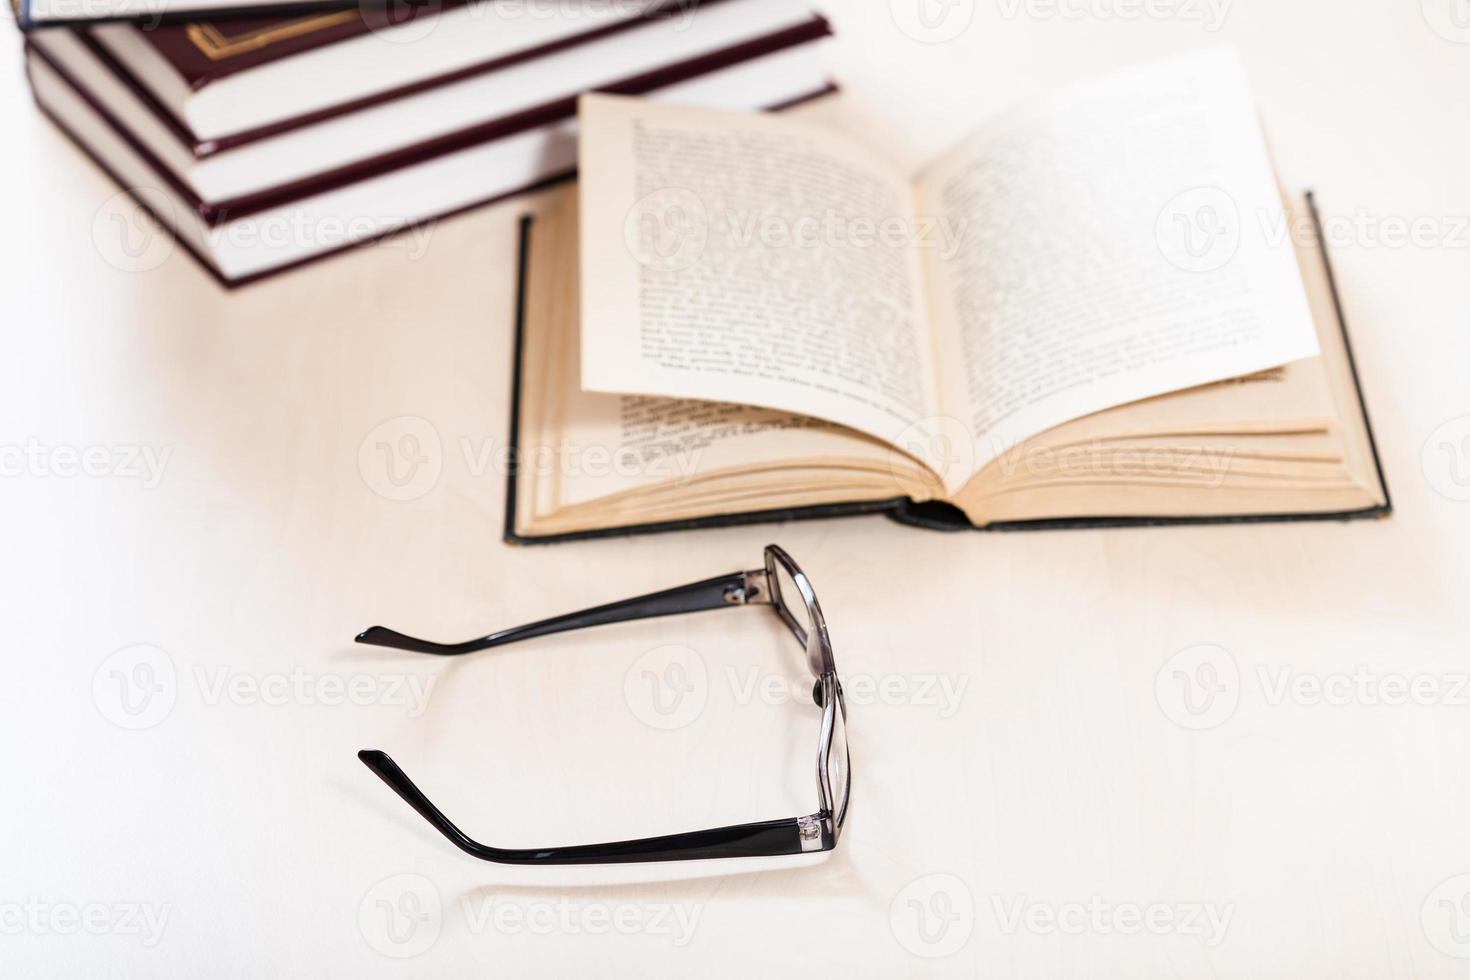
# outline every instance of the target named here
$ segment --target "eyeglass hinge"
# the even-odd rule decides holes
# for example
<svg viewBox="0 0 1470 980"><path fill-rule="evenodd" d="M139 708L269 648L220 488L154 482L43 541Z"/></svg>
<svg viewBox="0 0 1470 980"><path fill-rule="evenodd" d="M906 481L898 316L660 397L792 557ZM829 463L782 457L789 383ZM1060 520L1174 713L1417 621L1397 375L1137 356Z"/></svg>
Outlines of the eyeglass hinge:
<svg viewBox="0 0 1470 980"><path fill-rule="evenodd" d="M821 823L818 815L808 815L797 818L799 838L803 852L822 849Z"/></svg>
<svg viewBox="0 0 1470 980"><path fill-rule="evenodd" d="M770 604L771 600L766 571L762 569L743 572L743 585L736 587L728 588L724 594L726 602L733 605L740 605L756 603Z"/></svg>

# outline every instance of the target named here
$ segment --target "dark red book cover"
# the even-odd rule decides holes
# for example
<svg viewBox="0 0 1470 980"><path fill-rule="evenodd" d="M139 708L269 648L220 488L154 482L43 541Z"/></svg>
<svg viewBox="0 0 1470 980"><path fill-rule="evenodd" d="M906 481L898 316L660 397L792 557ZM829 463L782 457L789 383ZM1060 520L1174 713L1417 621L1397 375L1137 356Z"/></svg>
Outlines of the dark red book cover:
<svg viewBox="0 0 1470 980"><path fill-rule="evenodd" d="M267 16L220 20L195 20L137 29L195 90L221 78L383 28L401 25L462 5L467 0L397 0L381 9L324 11L294 16Z"/></svg>
<svg viewBox="0 0 1470 980"><path fill-rule="evenodd" d="M286 16L267 16L179 22L137 29L195 90L228 76L369 33L402 26L481 0L388 0L383 4ZM622 18L541 47L520 52L479 69L498 66L543 55L625 29L674 11L685 12L695 3L712 4L719 0L651 0L648 8L636 16Z"/></svg>

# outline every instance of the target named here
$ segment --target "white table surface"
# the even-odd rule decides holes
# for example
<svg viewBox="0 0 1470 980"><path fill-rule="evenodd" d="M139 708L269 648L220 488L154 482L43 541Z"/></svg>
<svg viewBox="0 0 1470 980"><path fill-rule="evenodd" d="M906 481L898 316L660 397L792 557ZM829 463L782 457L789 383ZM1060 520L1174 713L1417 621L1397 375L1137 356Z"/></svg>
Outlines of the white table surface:
<svg viewBox="0 0 1470 980"><path fill-rule="evenodd" d="M1470 974L1470 661L1467 571L1470 567L1470 173L1470 28L1457 29L1450 0L1153 2L1141 18L1127 0L952 0L925 43L894 26L909 0L830 7L838 36L826 54L846 93L811 110L916 166L993 109L1060 81L1222 39L1244 50L1284 179L1357 228L1334 254L1397 513L1387 522L991 535L922 533L873 518L520 549L501 544L502 488L492 455L504 442L514 272L516 201L436 225L423 255L383 245L228 294L177 250L143 272L118 269L111 184L32 108L14 37L0 55L0 129L5 135L0 444L28 450L0 481L5 818L0 836L0 975L182 976L569 975L1448 977ZM357 748L384 747L474 836L505 845L591 842L807 812L816 712L784 694L785 652L765 616L738 610L554 638L451 664L353 645L354 632L374 622L450 639L755 564L768 540L782 542L815 579L849 686L855 805L842 847L824 863L736 874L502 869L450 848L354 759ZM411 501L388 500L374 441L403 434L402 416L427 420L426 454L439 476ZM673 717L651 711L644 676L672 646L692 648L703 670ZM1396 223L1419 222L1420 245L1389 242ZM72 450L104 475L67 475Z"/></svg>

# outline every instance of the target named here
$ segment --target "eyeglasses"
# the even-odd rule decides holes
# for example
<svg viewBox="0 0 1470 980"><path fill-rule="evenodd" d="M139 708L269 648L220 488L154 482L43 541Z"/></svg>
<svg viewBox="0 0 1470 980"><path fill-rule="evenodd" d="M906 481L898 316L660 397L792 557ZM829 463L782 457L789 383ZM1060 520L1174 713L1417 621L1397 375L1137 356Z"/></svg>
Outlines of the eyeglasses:
<svg viewBox="0 0 1470 980"><path fill-rule="evenodd" d="M549 865L607 864L789 855L834 849L840 837L850 798L850 774L844 702L825 621L809 579L782 548L771 544L764 550L764 568L726 575L493 633L479 639L448 645L413 638L376 625L356 636L357 642L444 656L455 656L559 632L640 619L736 606L761 605L771 608L804 648L808 665L815 678L812 700L823 710L816 762L818 811L808 815L628 841L541 848L502 848L480 843L467 836L430 801L387 754L378 750L362 750L357 757L454 845L474 857L495 863Z"/></svg>

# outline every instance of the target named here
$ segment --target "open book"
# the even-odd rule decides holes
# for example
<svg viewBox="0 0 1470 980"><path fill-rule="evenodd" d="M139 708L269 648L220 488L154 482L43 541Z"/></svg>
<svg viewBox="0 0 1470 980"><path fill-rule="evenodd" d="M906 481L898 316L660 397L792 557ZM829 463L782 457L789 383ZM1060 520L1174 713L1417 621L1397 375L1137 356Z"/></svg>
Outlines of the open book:
<svg viewBox="0 0 1470 980"><path fill-rule="evenodd" d="M993 119L913 177L852 138L791 118L667 106L612 96L585 96L581 103L580 182L530 225L524 279L509 537L528 541L622 530L882 509L918 522L954 515L977 527L1064 522L1190 520L1383 514L1389 505L1311 211L1282 199L1238 59L1218 49L1133 69L1071 88Z"/></svg>

